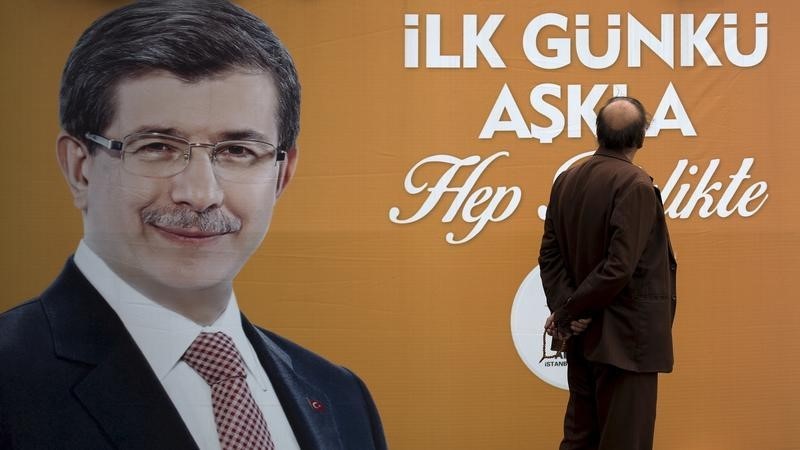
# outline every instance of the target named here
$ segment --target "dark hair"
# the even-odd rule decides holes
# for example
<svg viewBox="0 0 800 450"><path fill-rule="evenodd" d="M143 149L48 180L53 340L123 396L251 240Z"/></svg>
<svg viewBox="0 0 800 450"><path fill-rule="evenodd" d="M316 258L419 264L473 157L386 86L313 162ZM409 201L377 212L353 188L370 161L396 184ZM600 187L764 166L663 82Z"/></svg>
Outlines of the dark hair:
<svg viewBox="0 0 800 450"><path fill-rule="evenodd" d="M600 146L610 150L621 150L629 148L634 148L638 149L642 147L648 125L648 115L642 104L637 99L630 97L613 97L606 102L597 115L596 122L597 139ZM639 113L638 119L633 121L621 129L617 129L610 127L605 119L604 110L611 104L618 101L625 101L635 106Z"/></svg>
<svg viewBox="0 0 800 450"><path fill-rule="evenodd" d="M111 123L115 113L115 93L118 82L157 70L165 70L187 82L194 82L235 69L262 71L271 74L279 94L278 118L279 128L278 149L287 150L294 146L299 130L300 88L294 64L287 50L264 22L250 13L226 0L143 0L114 10L93 23L79 39L68 58L62 76L60 94L60 111L61 125L68 133L92 146L85 138L85 132L100 133Z"/></svg>

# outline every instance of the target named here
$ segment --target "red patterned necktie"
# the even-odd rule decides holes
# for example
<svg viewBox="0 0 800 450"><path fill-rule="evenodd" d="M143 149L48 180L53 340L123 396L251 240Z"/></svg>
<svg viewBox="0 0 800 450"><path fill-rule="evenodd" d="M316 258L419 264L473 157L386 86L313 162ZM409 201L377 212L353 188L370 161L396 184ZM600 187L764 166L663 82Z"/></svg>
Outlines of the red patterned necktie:
<svg viewBox="0 0 800 450"><path fill-rule="evenodd" d="M222 332L201 333L184 354L182 359L200 375L211 387L214 416L222 450L243 449L274 450L274 446L265 420L260 409L255 402L246 381L246 373L243 361L231 338Z"/></svg>

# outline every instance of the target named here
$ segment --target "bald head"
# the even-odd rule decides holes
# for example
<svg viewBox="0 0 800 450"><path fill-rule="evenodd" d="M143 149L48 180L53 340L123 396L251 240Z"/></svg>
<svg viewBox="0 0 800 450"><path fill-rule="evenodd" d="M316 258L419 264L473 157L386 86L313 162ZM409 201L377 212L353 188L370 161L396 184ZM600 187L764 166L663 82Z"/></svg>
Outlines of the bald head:
<svg viewBox="0 0 800 450"><path fill-rule="evenodd" d="M613 97L605 104L598 113L596 122L598 143L603 148L611 150L624 151L636 150L642 147L647 124L647 115L641 103L636 99L629 97Z"/></svg>
<svg viewBox="0 0 800 450"><path fill-rule="evenodd" d="M601 112L603 119L608 125L611 130L618 131L632 124L640 119L640 114L636 107L630 102L624 100L620 100L608 104Z"/></svg>

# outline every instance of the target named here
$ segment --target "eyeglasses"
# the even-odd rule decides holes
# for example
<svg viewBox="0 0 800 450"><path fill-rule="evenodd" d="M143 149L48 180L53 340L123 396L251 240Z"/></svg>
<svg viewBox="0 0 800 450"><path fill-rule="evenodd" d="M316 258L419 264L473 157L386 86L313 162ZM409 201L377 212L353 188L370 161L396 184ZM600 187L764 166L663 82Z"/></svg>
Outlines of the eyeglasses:
<svg viewBox="0 0 800 450"><path fill-rule="evenodd" d="M253 183L264 182L278 177L279 173L275 170L286 157L286 151L276 149L273 145L266 142L254 140L235 140L213 143L194 143L182 138L155 132L132 133L121 140L109 139L97 134L86 133L85 138L111 151L119 152L123 167L127 172L145 177L164 178L173 176L183 171L191 160L193 147L204 147L209 149L209 155L214 173L218 177L229 181Z"/></svg>

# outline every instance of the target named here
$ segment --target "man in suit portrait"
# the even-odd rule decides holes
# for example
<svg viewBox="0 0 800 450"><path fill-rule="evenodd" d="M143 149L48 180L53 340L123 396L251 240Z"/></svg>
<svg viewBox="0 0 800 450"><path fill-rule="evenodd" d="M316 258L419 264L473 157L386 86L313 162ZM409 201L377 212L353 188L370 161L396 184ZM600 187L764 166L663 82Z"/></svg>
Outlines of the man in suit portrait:
<svg viewBox="0 0 800 450"><path fill-rule="evenodd" d="M82 34L65 64L60 91L61 132L57 138L57 159L83 221L84 236L57 279L38 297L0 315L0 448L23 449L286 449L363 450L387 448L379 417L366 386L353 373L249 322L239 311L231 282L265 237L276 201L292 179L297 162L296 140L299 128L300 87L292 59L279 40L259 18L224 0L143 1L117 9L96 21Z"/></svg>
<svg viewBox="0 0 800 450"><path fill-rule="evenodd" d="M544 324L548 333L567 342L568 381L570 394L564 421L564 434L560 450L581 449L630 450L652 448L656 413L657 373L671 371L673 366L671 329L676 307L676 265L666 225L660 193L644 170L633 164L634 155L642 148L648 121L644 106L634 98L616 97L609 100L596 115L598 150L584 162L565 171L554 182L547 211L539 259L542 281L551 315Z"/></svg>

